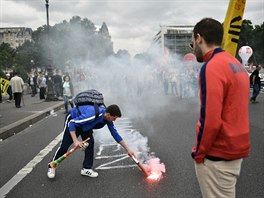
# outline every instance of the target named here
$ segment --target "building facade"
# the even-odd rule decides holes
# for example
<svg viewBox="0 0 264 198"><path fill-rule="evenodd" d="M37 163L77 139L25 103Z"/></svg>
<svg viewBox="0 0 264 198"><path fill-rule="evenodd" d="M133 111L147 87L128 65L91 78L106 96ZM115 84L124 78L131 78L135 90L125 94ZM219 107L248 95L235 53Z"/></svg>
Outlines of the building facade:
<svg viewBox="0 0 264 198"><path fill-rule="evenodd" d="M6 28L0 28L0 44L5 43L9 43L12 48L16 48L20 46L26 41L31 41L32 39L32 30L31 28L21 27L10 27Z"/></svg>
<svg viewBox="0 0 264 198"><path fill-rule="evenodd" d="M169 50L169 53L178 54L183 54L189 51L189 43L191 42L192 34L192 33L194 26L190 25L162 25L161 27L160 25L160 30L155 36L152 43L152 47L159 48L164 52L166 52L166 50Z"/></svg>

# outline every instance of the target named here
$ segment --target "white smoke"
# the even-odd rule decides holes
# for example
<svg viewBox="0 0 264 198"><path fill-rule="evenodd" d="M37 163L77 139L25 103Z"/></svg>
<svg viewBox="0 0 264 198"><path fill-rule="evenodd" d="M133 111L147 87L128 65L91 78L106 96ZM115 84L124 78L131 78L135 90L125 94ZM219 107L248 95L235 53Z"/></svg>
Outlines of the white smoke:
<svg viewBox="0 0 264 198"><path fill-rule="evenodd" d="M170 106L174 110L182 111L188 107L188 102L186 102L186 106L176 104L171 101L184 100L189 101L190 100L198 102L198 94L197 81L199 65L193 62L187 68L186 63L178 56L169 57L165 58L155 51L150 54L149 61L135 59L131 61L127 58L109 57L106 61L99 65L87 60L76 64L72 62L68 71L72 78L75 89L75 94L84 90L93 88L103 93L106 106L113 104L118 104L122 110L123 118L116 122L116 127L120 134L132 150L136 153L141 162L156 158L154 152L149 148L147 135L156 133L150 121L147 131L141 131L134 126L132 120L143 120L148 123L150 117L158 117L159 113L163 111L165 107ZM109 142L109 136L101 132L96 135L100 142ZM164 87L164 80L168 80L168 89L166 93ZM172 88L172 77L174 76L176 87ZM196 75L190 75L190 71ZM85 77L81 81L81 76ZM165 79L166 74L168 79Z"/></svg>

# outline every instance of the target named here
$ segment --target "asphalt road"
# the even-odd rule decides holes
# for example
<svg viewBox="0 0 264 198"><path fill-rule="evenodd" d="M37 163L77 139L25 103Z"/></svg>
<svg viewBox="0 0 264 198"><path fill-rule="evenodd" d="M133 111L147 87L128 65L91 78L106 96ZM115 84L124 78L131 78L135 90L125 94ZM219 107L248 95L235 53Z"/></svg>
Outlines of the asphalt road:
<svg viewBox="0 0 264 198"><path fill-rule="evenodd" d="M64 115L62 111L57 112L57 116L50 116L18 134L0 143L0 156L1 160L0 169L0 183L1 189L11 180L10 190L6 197L14 198L35 197L41 198L54 197L70 197L117 198L129 197L148 198L186 198L201 197L190 153L195 139L195 134L194 130L198 112L198 106L197 101L183 100L177 100L172 97L164 99L143 98L148 104L143 104L135 99L120 101L125 116L116 123L117 129L132 148L143 153L147 151L149 155L157 157L165 164L166 172L159 181L152 181L147 179L131 159L127 157L125 152L113 142L106 129L95 132L96 145L94 166L99 173L99 178L89 178L79 175L83 157L82 151L77 151L62 162L58 168L55 180L49 180L46 175L47 165L56 149L51 146L52 150L45 156L41 151L49 145L59 134L63 128ZM250 197L259 198L264 197L264 170L264 141L264 98L262 93L259 104L250 104L251 150L251 156L244 160L241 175L237 184L237 197L246 198ZM18 184L14 184L22 174L26 175ZM37 155L42 159L38 162L32 160ZM20 169L24 170L17 175ZM15 175L15 179L11 179Z"/></svg>

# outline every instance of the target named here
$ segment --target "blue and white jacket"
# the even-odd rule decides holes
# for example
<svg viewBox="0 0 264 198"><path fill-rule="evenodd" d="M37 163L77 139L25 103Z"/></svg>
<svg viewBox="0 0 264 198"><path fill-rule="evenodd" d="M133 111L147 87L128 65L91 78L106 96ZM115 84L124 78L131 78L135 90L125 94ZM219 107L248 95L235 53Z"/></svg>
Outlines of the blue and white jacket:
<svg viewBox="0 0 264 198"><path fill-rule="evenodd" d="M94 106L90 105L84 105L78 107L80 112L80 114L76 108L77 107L72 108L70 112L71 118L71 119L68 123L68 127L70 132L72 131L76 131L76 127L81 127L83 131L89 131L89 130L102 128L107 124L109 130L112 136L115 140L115 141L119 143L122 139L122 138L117 131L115 127L113 122L111 122L104 120L104 115L106 110L104 106L100 106L99 109L99 114L98 118L95 119L95 111Z"/></svg>

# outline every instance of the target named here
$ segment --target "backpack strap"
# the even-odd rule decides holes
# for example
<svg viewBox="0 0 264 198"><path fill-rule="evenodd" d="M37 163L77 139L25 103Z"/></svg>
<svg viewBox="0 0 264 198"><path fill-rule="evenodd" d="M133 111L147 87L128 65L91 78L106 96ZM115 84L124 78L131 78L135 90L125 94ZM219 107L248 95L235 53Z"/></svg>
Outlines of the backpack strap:
<svg viewBox="0 0 264 198"><path fill-rule="evenodd" d="M77 109L79 115L81 115L81 112L78 105L76 105L76 109Z"/></svg>
<svg viewBox="0 0 264 198"><path fill-rule="evenodd" d="M95 118L96 120L99 116L99 106L95 103L94 104L95 114ZM78 105L76 107L77 110L79 115L81 115L81 112Z"/></svg>
<svg viewBox="0 0 264 198"><path fill-rule="evenodd" d="M95 112L95 118L96 120L99 116L99 107L95 102L94 106Z"/></svg>

